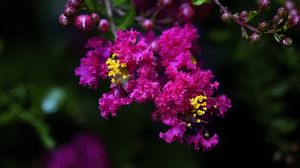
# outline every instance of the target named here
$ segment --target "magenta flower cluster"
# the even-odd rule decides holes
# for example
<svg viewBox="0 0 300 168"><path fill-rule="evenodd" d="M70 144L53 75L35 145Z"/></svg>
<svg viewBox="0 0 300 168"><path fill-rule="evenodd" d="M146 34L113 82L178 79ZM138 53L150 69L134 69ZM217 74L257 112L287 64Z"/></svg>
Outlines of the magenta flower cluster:
<svg viewBox="0 0 300 168"><path fill-rule="evenodd" d="M196 150L210 151L218 143L219 139L218 135L210 131L209 127L214 120L214 117L224 117L227 111L231 106L231 101L224 95L215 95L215 91L218 89L219 83L214 80L214 76L210 70L204 70L193 55L192 50L198 36L197 30L191 24L187 24L182 27L176 26L164 31L161 35L157 37L152 34L144 34L131 30L123 31L119 30L116 35L114 42L108 42L100 38L94 38L90 39L87 45L88 50L85 57L81 59L81 65L75 70L75 74L80 77L80 84L95 89L99 86L99 80L104 79L109 79L111 83L109 92L102 95L99 101L99 107L102 117L106 119L110 116L116 117L119 107L130 104L134 102L142 103L152 101L156 106L155 110L151 115L154 121L162 123L168 127L167 131L159 133L159 137L169 143L176 142L192 144Z"/></svg>

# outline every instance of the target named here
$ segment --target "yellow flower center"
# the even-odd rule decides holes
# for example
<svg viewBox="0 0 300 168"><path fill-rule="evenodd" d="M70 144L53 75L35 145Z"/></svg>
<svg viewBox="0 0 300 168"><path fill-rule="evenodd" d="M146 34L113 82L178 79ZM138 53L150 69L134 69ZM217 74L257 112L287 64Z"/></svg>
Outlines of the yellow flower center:
<svg viewBox="0 0 300 168"><path fill-rule="evenodd" d="M197 61L195 57L193 55L191 58L193 64L197 64Z"/></svg>
<svg viewBox="0 0 300 168"><path fill-rule="evenodd" d="M129 75L127 70L126 65L125 63L121 63L120 61L116 59L116 54L113 54L112 57L108 58L106 62L106 63L108 70L108 75L111 79L111 82L117 84L121 83L129 78Z"/></svg>
<svg viewBox="0 0 300 168"><path fill-rule="evenodd" d="M207 97L203 95L199 95L195 97L191 99L190 98L190 103L192 107L192 116L193 120L197 123L200 123L201 121L200 116L204 115L206 110L207 110L207 101L206 103ZM190 127L191 127L191 123L188 123L187 126Z"/></svg>

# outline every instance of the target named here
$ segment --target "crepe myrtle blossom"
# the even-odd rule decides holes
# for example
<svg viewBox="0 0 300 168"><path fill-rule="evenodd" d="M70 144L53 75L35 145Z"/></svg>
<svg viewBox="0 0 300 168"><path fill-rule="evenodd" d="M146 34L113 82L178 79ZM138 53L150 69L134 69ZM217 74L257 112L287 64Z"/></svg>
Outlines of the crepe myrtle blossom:
<svg viewBox="0 0 300 168"><path fill-rule="evenodd" d="M80 77L80 84L94 89L98 87L100 79L106 79L110 80L110 91L103 94L99 101L99 108L101 112L101 116L106 119L110 116L115 117L119 108L125 105L129 105L134 102L143 103L148 101L155 103L155 111L151 114L154 121L161 122L169 128L166 132L160 132L159 137L168 143L177 142L190 144L194 146L195 150L209 151L218 143L219 137L218 135L209 131L215 117L224 117L226 113L231 106L231 100L225 95L216 95L215 92L220 84L214 80L214 76L210 70L204 70L197 62L193 56L192 47L198 36L197 30L191 24L187 24L182 27L176 26L164 31L160 36L156 37L153 32L146 34L142 34L134 30L118 31L114 42L108 42L100 38L93 38L89 41L87 46L88 50L86 56L82 58L80 66L75 70L75 74Z"/></svg>
<svg viewBox="0 0 300 168"><path fill-rule="evenodd" d="M168 143L176 141L181 143L185 142L189 144L193 144L195 149L199 151L199 145L205 151L211 150L218 142L218 137L216 133L211 136L208 127L214 121L214 117L223 117L228 109L231 105L230 100L224 95L214 97L214 92L218 87L218 82L212 82L213 78L211 71L206 71L198 69L189 73L183 72L179 72L175 79L166 83L158 97L154 100L157 108L153 115L154 120L161 121L166 125L170 127L165 133L161 132L159 136Z"/></svg>
<svg viewBox="0 0 300 168"><path fill-rule="evenodd" d="M99 80L108 78L111 82L110 86L111 90L110 92L103 94L102 98L99 99L99 109L100 107L102 117L106 118L110 115L114 117L119 107L123 105L127 105L133 102L143 102L153 100L158 94L160 90L160 86L157 80L157 75L154 64L154 56L151 48L145 41L145 39L138 35L141 33L132 30L124 31L119 30L117 33L116 38L113 44L100 38L93 38L89 41L87 46L88 50L86 55L83 59L82 57L80 66L75 70L75 74L80 77L80 84L92 88L97 88L99 85Z"/></svg>

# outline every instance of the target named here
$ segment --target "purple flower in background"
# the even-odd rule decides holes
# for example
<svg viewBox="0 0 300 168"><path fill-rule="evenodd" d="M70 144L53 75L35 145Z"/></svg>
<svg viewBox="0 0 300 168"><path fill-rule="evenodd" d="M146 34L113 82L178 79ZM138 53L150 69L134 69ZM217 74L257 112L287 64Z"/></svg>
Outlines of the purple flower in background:
<svg viewBox="0 0 300 168"><path fill-rule="evenodd" d="M48 158L45 163L45 168L107 168L109 167L107 155L104 146L100 140L93 135L85 134L81 134L71 140L71 142L62 146L61 146L53 151Z"/></svg>

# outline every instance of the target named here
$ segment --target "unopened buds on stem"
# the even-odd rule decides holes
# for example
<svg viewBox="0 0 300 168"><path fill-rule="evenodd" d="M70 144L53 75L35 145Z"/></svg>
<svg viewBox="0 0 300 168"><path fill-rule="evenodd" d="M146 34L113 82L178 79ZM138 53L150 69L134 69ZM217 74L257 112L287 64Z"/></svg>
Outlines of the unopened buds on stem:
<svg viewBox="0 0 300 168"><path fill-rule="evenodd" d="M284 47L288 47L288 46L292 45L293 42L291 38L287 37L283 37L281 41L281 43Z"/></svg>
<svg viewBox="0 0 300 168"><path fill-rule="evenodd" d="M97 29L102 32L104 33L109 31L110 28L110 24L108 20L106 19L101 19L98 25Z"/></svg>
<svg viewBox="0 0 300 168"><path fill-rule="evenodd" d="M87 32L92 30L94 26L94 23L90 15L83 14L78 16L77 15L75 22L75 26L80 30Z"/></svg>
<svg viewBox="0 0 300 168"><path fill-rule="evenodd" d="M257 33L253 33L250 37L250 42L252 43L256 43L260 40L261 36L261 35Z"/></svg>
<svg viewBox="0 0 300 168"><path fill-rule="evenodd" d="M224 12L221 17L222 21L225 22L229 22L231 19L231 14L228 12Z"/></svg>

